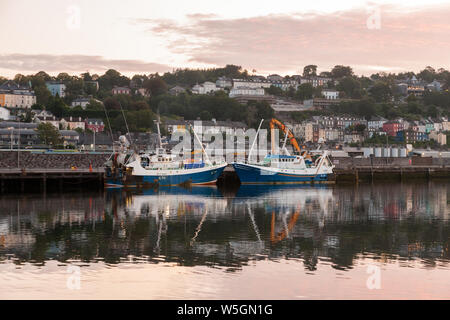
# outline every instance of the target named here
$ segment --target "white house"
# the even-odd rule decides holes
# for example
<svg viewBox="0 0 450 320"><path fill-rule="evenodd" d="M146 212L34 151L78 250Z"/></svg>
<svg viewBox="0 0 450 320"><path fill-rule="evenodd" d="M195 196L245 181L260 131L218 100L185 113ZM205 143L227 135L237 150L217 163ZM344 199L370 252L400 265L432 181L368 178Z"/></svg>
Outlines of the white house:
<svg viewBox="0 0 450 320"><path fill-rule="evenodd" d="M85 110L88 104L92 101L99 102L97 103L102 103L102 102L96 99L94 99L91 97L80 97L72 101L71 106L71 108L73 108L77 106L79 106L84 110Z"/></svg>
<svg viewBox="0 0 450 320"><path fill-rule="evenodd" d="M192 88L192 92L196 94L206 94L214 92L219 90L221 89L217 87L215 83L207 81L202 84L201 85L197 84Z"/></svg>
<svg viewBox="0 0 450 320"><path fill-rule="evenodd" d="M8 109L1 107L0 108L0 120L10 120L10 111Z"/></svg>
<svg viewBox="0 0 450 320"><path fill-rule="evenodd" d="M219 77L216 82L216 86L219 88L231 88L233 85L233 83L231 79L224 77Z"/></svg>
<svg viewBox="0 0 450 320"><path fill-rule="evenodd" d="M230 90L229 97L234 97L243 95L252 96L263 96L265 93L264 88L241 87L236 87L238 88L233 88Z"/></svg>
<svg viewBox="0 0 450 320"><path fill-rule="evenodd" d="M375 116L373 116L367 123L367 127L368 131L377 131L383 128L383 124L387 122L387 119L381 117Z"/></svg>
<svg viewBox="0 0 450 320"><path fill-rule="evenodd" d="M328 89L324 89L323 91L322 89L322 94L326 99L330 100L334 100L339 99L339 92L335 90Z"/></svg>
<svg viewBox="0 0 450 320"><path fill-rule="evenodd" d="M270 87L272 84L272 82L267 80L253 80L237 79L233 79L233 88L245 87L250 88L270 88Z"/></svg>
<svg viewBox="0 0 450 320"><path fill-rule="evenodd" d="M327 77L313 76L309 77L305 77L298 75L294 75L293 78L295 79L301 84L309 83L314 87L322 86L322 87L327 85L332 79Z"/></svg>

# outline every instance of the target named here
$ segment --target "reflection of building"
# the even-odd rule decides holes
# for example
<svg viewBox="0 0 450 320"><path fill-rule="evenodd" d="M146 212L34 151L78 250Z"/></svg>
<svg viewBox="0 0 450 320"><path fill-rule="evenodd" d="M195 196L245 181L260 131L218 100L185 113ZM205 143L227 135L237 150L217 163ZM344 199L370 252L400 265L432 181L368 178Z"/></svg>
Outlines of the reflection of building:
<svg viewBox="0 0 450 320"><path fill-rule="evenodd" d="M165 188L141 190L136 195L131 192L107 192L101 195L64 193L43 199L38 197L0 198L0 259L4 260L7 254L26 262L41 263L51 259L64 261L75 258L90 261L106 259L108 263L119 263L131 256L143 263L175 262L184 265L219 265L238 269L250 261L258 259L282 259L288 256L310 270L315 270L320 259L328 260L333 267L352 268L361 252L374 253L381 256L388 254L391 259L401 257L426 259L430 262L439 261L445 263L450 259L447 219L450 213L448 198L448 184L403 184L361 185L357 188L317 186L244 186L229 197L224 197L218 189L210 187L187 188ZM40 245L34 245L37 238Z"/></svg>

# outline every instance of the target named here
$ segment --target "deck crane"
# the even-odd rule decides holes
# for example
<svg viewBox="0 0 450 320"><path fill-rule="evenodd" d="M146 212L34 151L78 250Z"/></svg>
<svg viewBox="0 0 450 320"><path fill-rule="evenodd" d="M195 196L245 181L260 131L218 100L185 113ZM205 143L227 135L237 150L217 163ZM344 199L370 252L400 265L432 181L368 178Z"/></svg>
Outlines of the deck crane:
<svg viewBox="0 0 450 320"><path fill-rule="evenodd" d="M298 143L291 131L282 123L278 120L274 118L272 118L270 122L271 136L271 150L273 155L275 152L275 136L274 132L275 126L276 126L281 129L284 133L285 134L285 138L289 139L289 140L291 144L294 148L300 155L304 156L308 155L306 150L302 150L298 144Z"/></svg>

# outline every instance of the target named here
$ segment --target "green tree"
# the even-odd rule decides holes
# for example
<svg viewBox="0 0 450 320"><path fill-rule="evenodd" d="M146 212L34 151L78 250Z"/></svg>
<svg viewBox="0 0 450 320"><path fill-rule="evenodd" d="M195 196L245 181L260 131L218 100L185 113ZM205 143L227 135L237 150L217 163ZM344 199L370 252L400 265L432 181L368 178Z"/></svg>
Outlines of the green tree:
<svg viewBox="0 0 450 320"><path fill-rule="evenodd" d="M369 90L369 92L370 96L374 98L376 102L385 102L389 101L390 96L391 98L392 92L391 87L385 82L381 81L377 81Z"/></svg>
<svg viewBox="0 0 450 320"><path fill-rule="evenodd" d="M343 93L343 97L347 98L351 98L358 99L362 97L362 91L360 82L356 79L352 77L348 76L347 76L339 80L339 84L337 86L337 90L338 90Z"/></svg>
<svg viewBox="0 0 450 320"><path fill-rule="evenodd" d="M266 93L271 94L269 95L282 96L283 94L283 90L279 87L272 85L270 87L266 89Z"/></svg>
<svg viewBox="0 0 450 320"><path fill-rule="evenodd" d="M437 76L435 69L430 66L428 66L418 74L418 77L423 80L427 82L432 82Z"/></svg>
<svg viewBox="0 0 450 320"><path fill-rule="evenodd" d="M337 65L332 69L331 74L332 78L337 79L339 79L345 77L350 77L353 75L353 71L351 67L349 66Z"/></svg>
<svg viewBox="0 0 450 320"><path fill-rule="evenodd" d="M62 142L62 138L58 130L52 124L48 123L42 123L38 125L37 130L39 138L43 144L47 145L47 146L51 145L55 146L61 144Z"/></svg>
<svg viewBox="0 0 450 320"><path fill-rule="evenodd" d="M308 65L304 67L303 71L303 75L304 77L315 76L317 75L317 66L315 65Z"/></svg>
<svg viewBox="0 0 450 320"><path fill-rule="evenodd" d="M168 89L167 84L159 77L155 77L145 81L143 85L147 92L154 96L160 95L166 93Z"/></svg>
<svg viewBox="0 0 450 320"><path fill-rule="evenodd" d="M299 86L295 95L295 98L299 100L303 100L312 99L314 92L314 88L312 84L308 83L304 83Z"/></svg>
<svg viewBox="0 0 450 320"><path fill-rule="evenodd" d="M205 110L202 110L204 111L200 112L199 116L201 120L205 121L213 119L212 118L212 116L210 112Z"/></svg>
<svg viewBox="0 0 450 320"><path fill-rule="evenodd" d="M53 113L56 117L62 117L67 113L69 109L62 99L61 99L58 95L54 97L52 96L50 97L47 106L47 110L48 110Z"/></svg>
<svg viewBox="0 0 450 320"><path fill-rule="evenodd" d="M86 110L88 110L103 111L104 109L103 104L97 100L91 99L89 103L86 107Z"/></svg>

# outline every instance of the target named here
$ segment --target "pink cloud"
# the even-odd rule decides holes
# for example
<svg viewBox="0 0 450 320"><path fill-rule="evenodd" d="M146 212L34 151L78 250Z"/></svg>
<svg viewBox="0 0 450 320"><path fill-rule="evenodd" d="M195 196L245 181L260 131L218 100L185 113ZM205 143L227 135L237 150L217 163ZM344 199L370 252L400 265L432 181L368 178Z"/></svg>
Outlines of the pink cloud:
<svg viewBox="0 0 450 320"><path fill-rule="evenodd" d="M445 52L450 51L450 24L447 20L450 16L450 4L406 11L399 7L389 6L379 7L381 20L379 29L368 29L367 20L373 12L365 9L358 9L330 14L311 14L273 15L234 19L225 19L212 15L191 15L187 24L179 24L173 21L142 20L137 23L148 25L148 31L168 39L167 47L174 53L186 55L190 62L206 64L221 65L232 63L263 72L300 70L304 65L313 63L326 70L337 64L351 65L359 73L374 72L374 66L380 66L380 69L405 70L419 70L428 65L450 68L450 60Z"/></svg>
<svg viewBox="0 0 450 320"><path fill-rule="evenodd" d="M83 72L87 71L96 72L103 72L111 68L123 72L145 72L149 73L158 72L164 72L172 69L168 66L163 64L148 62L137 60L129 60L109 59L99 56L81 55L77 54L71 55L30 54L17 54L0 54L0 69L12 70L16 72L37 72L43 70L49 72Z"/></svg>

